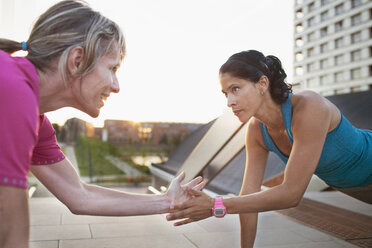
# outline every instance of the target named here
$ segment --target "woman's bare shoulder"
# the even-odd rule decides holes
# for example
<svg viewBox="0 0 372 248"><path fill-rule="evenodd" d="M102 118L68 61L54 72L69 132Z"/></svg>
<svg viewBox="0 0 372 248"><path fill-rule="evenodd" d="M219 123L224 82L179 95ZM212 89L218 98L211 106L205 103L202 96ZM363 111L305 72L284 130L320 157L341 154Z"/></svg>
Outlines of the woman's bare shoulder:
<svg viewBox="0 0 372 248"><path fill-rule="evenodd" d="M260 122L257 118L253 117L251 117L248 122L248 132L257 133L255 132L260 131Z"/></svg>
<svg viewBox="0 0 372 248"><path fill-rule="evenodd" d="M307 90L292 95L293 115L293 122L292 126L298 123L308 122L309 124L318 120L323 120L324 124L328 125L328 129L331 130L333 126L337 124L340 118L340 112L336 106L324 97L315 92Z"/></svg>
<svg viewBox="0 0 372 248"><path fill-rule="evenodd" d="M260 122L257 118L253 117L248 121L248 124L246 136L246 145L249 144L256 144L260 146L261 147L265 147L263 140L263 139L260 126Z"/></svg>
<svg viewBox="0 0 372 248"><path fill-rule="evenodd" d="M307 90L294 94L293 95L291 99L293 107L293 111L294 115L299 115L301 116L311 114L315 112L330 112L334 109L337 109L332 103L322 96L317 93L313 91Z"/></svg>
<svg viewBox="0 0 372 248"><path fill-rule="evenodd" d="M291 100L294 107L311 104L319 105L324 104L324 103L326 99L322 96L315 92L310 90L306 90L293 94Z"/></svg>

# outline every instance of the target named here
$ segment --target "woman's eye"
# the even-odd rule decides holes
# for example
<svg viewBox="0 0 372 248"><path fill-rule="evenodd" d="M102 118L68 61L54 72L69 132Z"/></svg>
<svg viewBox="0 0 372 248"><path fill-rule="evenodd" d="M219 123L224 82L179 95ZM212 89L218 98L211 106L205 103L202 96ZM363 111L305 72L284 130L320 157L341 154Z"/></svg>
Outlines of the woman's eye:
<svg viewBox="0 0 372 248"><path fill-rule="evenodd" d="M115 72L119 69L119 66L116 66L111 69Z"/></svg>
<svg viewBox="0 0 372 248"><path fill-rule="evenodd" d="M238 87L234 87L232 88L233 92L236 92L240 89Z"/></svg>

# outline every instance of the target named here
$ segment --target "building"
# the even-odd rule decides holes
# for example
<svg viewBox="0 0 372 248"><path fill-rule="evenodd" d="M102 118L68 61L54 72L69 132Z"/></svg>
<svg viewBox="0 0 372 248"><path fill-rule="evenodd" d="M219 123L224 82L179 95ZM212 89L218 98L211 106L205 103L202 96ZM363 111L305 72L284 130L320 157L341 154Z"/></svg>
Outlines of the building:
<svg viewBox="0 0 372 248"><path fill-rule="evenodd" d="M144 144L144 143L156 145L162 144L166 145L173 144L177 145L187 136L199 127L202 124L186 123L160 122L136 122L125 120L105 120L104 125L104 129L107 133L107 141L118 144Z"/></svg>
<svg viewBox="0 0 372 248"><path fill-rule="evenodd" d="M362 91L372 88L372 1L368 0L295 0L294 38L295 42L294 53L294 79L293 90L311 89L325 96L339 94Z"/></svg>
<svg viewBox="0 0 372 248"><path fill-rule="evenodd" d="M95 127L94 130L94 136L98 138L103 140L103 128L101 127Z"/></svg>
<svg viewBox="0 0 372 248"><path fill-rule="evenodd" d="M149 141L153 144L162 144L166 145L171 144L178 145L185 137L189 135L195 126L201 126L197 124L192 125L192 124L183 123L161 122L144 122L139 124L138 135L140 139L144 142Z"/></svg>
<svg viewBox="0 0 372 248"><path fill-rule="evenodd" d="M105 120L104 123L104 130L106 130L107 134L107 139L110 143L123 144L130 144L137 143L140 141L137 134L138 130L138 124L132 121L124 120Z"/></svg>
<svg viewBox="0 0 372 248"><path fill-rule="evenodd" d="M70 143L76 142L78 137L81 136L91 137L95 136L95 130L94 126L90 123L80 119L76 118L72 118L67 120L61 129L60 136L60 141Z"/></svg>

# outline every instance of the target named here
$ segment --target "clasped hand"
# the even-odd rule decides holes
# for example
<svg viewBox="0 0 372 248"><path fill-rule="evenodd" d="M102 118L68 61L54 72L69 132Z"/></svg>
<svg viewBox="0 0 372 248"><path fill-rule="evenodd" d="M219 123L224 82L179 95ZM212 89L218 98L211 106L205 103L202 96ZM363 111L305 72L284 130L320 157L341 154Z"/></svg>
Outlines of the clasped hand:
<svg viewBox="0 0 372 248"><path fill-rule="evenodd" d="M184 219L174 223L174 226L178 226L201 220L212 216L212 210L214 203L214 199L208 196L208 195L201 191L202 187L199 187L201 183L204 188L205 184L206 183L202 182L195 187L188 187L182 192L188 200L179 201L172 206L171 204L170 214L167 215L167 219L168 221L180 219ZM188 183L190 184L192 182L197 179L197 178Z"/></svg>

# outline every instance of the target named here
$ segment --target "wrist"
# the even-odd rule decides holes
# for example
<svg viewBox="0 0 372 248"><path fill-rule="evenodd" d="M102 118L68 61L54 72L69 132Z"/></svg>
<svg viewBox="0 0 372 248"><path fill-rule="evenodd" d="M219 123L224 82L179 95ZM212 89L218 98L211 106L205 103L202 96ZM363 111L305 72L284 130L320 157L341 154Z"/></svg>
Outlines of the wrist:
<svg viewBox="0 0 372 248"><path fill-rule="evenodd" d="M224 217L227 213L227 211L225 205L224 205L222 197L216 197L214 200L214 204L212 210L212 215L218 218L220 218Z"/></svg>
<svg viewBox="0 0 372 248"><path fill-rule="evenodd" d="M171 206L172 204L172 200L170 196L166 193L162 193L164 194L159 195L159 199L161 204L160 211L161 211L160 214L167 213L171 212L170 211Z"/></svg>

